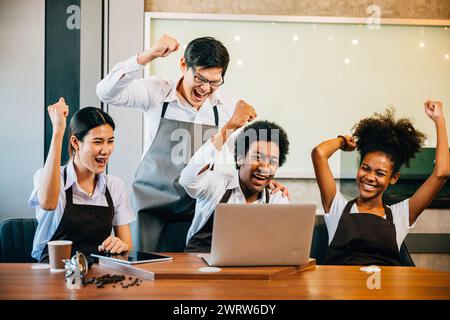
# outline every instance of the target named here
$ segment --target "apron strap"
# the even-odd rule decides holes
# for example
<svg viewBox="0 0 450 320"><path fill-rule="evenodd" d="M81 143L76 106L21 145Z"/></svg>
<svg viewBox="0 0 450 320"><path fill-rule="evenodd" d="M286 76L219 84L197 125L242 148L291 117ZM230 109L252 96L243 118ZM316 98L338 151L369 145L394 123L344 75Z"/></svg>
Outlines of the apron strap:
<svg viewBox="0 0 450 320"><path fill-rule="evenodd" d="M68 205L72 205L73 203L73 197L72 190L72 186L65 190L66 198L66 202ZM65 166L64 169L64 188L67 180L67 166Z"/></svg>
<svg viewBox="0 0 450 320"><path fill-rule="evenodd" d="M215 105L213 108L215 122L215 126L219 126L219 119L217 106Z"/></svg>
<svg viewBox="0 0 450 320"><path fill-rule="evenodd" d="M344 219L345 216L349 214L351 209L353 205L357 200L357 198L354 199L349 201L348 201L342 213L338 223L338 227L341 224Z"/></svg>
<svg viewBox="0 0 450 320"><path fill-rule="evenodd" d="M222 198L219 203L226 203L228 202L230 198L232 193L232 189L227 189L224 194Z"/></svg>
<svg viewBox="0 0 450 320"><path fill-rule="evenodd" d="M391 209L387 206L385 205L383 205L385 210L386 220L392 223L393 223L393 218Z"/></svg>
<svg viewBox="0 0 450 320"><path fill-rule="evenodd" d="M166 113L169 102L164 102L163 105L161 114L161 118L164 118L165 114Z"/></svg>
<svg viewBox="0 0 450 320"><path fill-rule="evenodd" d="M265 203L268 204L269 202L270 197L269 193L270 194L268 189L266 187L265 190Z"/></svg>
<svg viewBox="0 0 450 320"><path fill-rule="evenodd" d="M355 202L356 204L357 198L354 199L349 201L348 202L345 207L343 211L342 216L350 213L352 207Z"/></svg>
<svg viewBox="0 0 450 320"><path fill-rule="evenodd" d="M345 207L341 217L342 220L342 216L343 216L350 213L350 211L354 203L356 203L357 199L358 198L355 198L347 203L346 207ZM392 223L393 223L393 218L391 209L387 206L383 204L384 210L385 210L386 220Z"/></svg>
<svg viewBox="0 0 450 320"><path fill-rule="evenodd" d="M214 116L215 126L218 126L219 124L219 118L217 106L215 105L213 108ZM168 107L169 102L164 102L162 107L161 118L164 118Z"/></svg>
<svg viewBox="0 0 450 320"><path fill-rule="evenodd" d="M111 195L110 194L109 190L107 186L104 187L106 187L105 194L106 199L108 204L108 207L114 208L114 207Z"/></svg>

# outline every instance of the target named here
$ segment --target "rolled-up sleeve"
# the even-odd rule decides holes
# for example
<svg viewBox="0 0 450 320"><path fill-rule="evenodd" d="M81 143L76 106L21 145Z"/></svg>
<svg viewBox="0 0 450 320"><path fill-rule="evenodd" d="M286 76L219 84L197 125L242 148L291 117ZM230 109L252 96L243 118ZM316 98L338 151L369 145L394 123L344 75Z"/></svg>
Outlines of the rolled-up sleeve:
<svg viewBox="0 0 450 320"><path fill-rule="evenodd" d="M145 110L151 105L149 90L146 79L137 79L145 66L141 65L137 62L137 54L125 61L117 64L116 64L106 77L97 84L96 92L98 97L102 102L115 105L126 106L138 108Z"/></svg>
<svg viewBox="0 0 450 320"><path fill-rule="evenodd" d="M113 188L113 193L115 196L114 206L115 212L113 222L113 226L128 224L132 222L136 219L135 214L131 207L129 200L128 194L126 192L124 184L122 180L116 177L113 182L114 187Z"/></svg>
<svg viewBox="0 0 450 320"><path fill-rule="evenodd" d="M196 198L202 197L206 195L210 189L214 189L215 185L222 184L219 180L223 178L221 174L212 171L208 169L199 174L206 166L209 166L215 162L216 156L219 152L213 144L210 138L207 142L200 147L183 170L180 175L179 183L184 187L186 191L191 197Z"/></svg>
<svg viewBox="0 0 450 320"><path fill-rule="evenodd" d="M39 191L40 181L40 177L43 169L38 169L33 176L33 189L30 196L28 201L28 205L30 208L34 208L39 206L39 201L37 195L38 189Z"/></svg>

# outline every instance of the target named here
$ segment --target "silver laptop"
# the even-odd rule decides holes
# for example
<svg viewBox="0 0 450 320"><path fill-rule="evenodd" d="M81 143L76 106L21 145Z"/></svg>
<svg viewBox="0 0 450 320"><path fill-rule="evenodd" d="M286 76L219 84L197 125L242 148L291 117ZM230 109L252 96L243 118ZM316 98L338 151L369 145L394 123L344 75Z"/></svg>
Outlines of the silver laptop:
<svg viewBox="0 0 450 320"><path fill-rule="evenodd" d="M316 206L307 204L302 205L290 204L219 204L216 208L214 219L212 240L211 253L199 255L211 266L261 266L302 265L308 261L310 252L316 210Z"/></svg>

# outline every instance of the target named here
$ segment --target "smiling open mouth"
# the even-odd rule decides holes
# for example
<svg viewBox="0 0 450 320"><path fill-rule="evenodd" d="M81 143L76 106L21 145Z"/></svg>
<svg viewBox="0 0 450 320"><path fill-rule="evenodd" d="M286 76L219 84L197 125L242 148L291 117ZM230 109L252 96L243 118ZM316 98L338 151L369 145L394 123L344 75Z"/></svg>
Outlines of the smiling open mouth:
<svg viewBox="0 0 450 320"><path fill-rule="evenodd" d="M104 166L106 163L107 162L107 158L97 157L95 159L96 163L100 165L100 166Z"/></svg>
<svg viewBox="0 0 450 320"><path fill-rule="evenodd" d="M260 181L266 181L270 179L272 177L268 175L263 175L255 173L255 174L252 175L254 178Z"/></svg>
<svg viewBox="0 0 450 320"><path fill-rule="evenodd" d="M201 100L205 98L207 94L208 93L204 93L202 94L199 90L195 89L193 91L195 97L199 100Z"/></svg>
<svg viewBox="0 0 450 320"><path fill-rule="evenodd" d="M361 183L361 184L364 190L368 191L372 191L376 189L376 187L372 185L362 182Z"/></svg>

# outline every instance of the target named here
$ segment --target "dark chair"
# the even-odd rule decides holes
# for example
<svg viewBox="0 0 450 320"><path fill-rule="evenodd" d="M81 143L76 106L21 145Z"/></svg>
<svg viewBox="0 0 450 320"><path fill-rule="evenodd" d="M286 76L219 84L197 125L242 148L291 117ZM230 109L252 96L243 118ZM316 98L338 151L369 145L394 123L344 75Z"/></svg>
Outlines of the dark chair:
<svg viewBox="0 0 450 320"><path fill-rule="evenodd" d="M311 248L310 257L316 259L316 264L320 265L324 263L325 256L328 249L328 233L326 225L323 216L317 214L314 228L312 241ZM405 244L406 243L402 243L400 250L400 257L402 266L406 266L415 267L413 260Z"/></svg>
<svg viewBox="0 0 450 320"><path fill-rule="evenodd" d="M31 257L31 251L32 251L34 235L38 224L36 219L32 218L16 218L3 221L0 225L0 263L30 263L37 261Z"/></svg>
<svg viewBox="0 0 450 320"><path fill-rule="evenodd" d="M324 263L325 256L328 248L328 233L324 218L322 215L316 215L316 219L313 234L311 246L310 257L316 259L316 264L320 265Z"/></svg>
<svg viewBox="0 0 450 320"><path fill-rule="evenodd" d="M415 264L407 248L405 243L403 242L400 249L400 257L402 265L403 266L415 267Z"/></svg>

